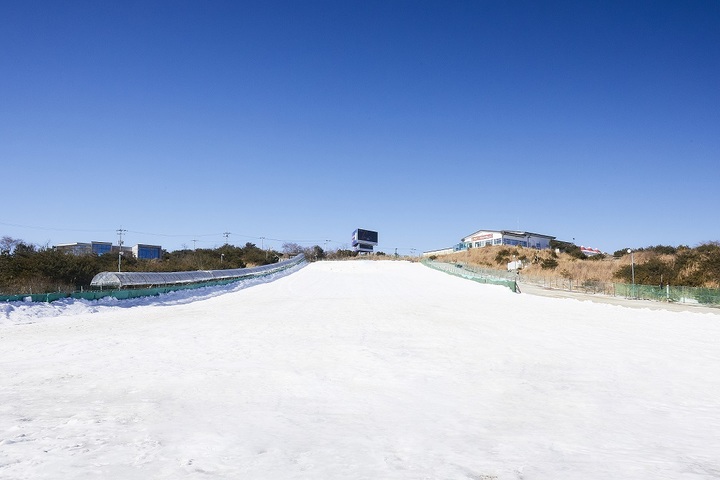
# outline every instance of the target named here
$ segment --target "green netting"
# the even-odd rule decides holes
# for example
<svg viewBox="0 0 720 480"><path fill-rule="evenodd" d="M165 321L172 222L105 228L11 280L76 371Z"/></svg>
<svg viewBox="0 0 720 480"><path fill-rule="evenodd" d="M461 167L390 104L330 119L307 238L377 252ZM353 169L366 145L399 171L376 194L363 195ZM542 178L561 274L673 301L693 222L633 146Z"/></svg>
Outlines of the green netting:
<svg viewBox="0 0 720 480"><path fill-rule="evenodd" d="M71 294L63 292L55 292L53 293L30 294L4 295L0 296L0 302L13 302L17 301L40 302L51 302L63 298L68 298Z"/></svg>
<svg viewBox="0 0 720 480"><path fill-rule="evenodd" d="M698 304L710 306L720 306L720 289L700 288L696 287L647 285L603 282L596 280L579 281L569 278L532 276L521 274L518 281L522 284L528 284L540 286L547 288L593 294L597 294L635 299L692 304Z"/></svg>
<svg viewBox="0 0 720 480"><path fill-rule="evenodd" d="M658 286L623 284L614 284L614 289L616 296L623 296L629 298L682 303L694 303L706 305L720 305L720 290L707 288L689 287Z"/></svg>
<svg viewBox="0 0 720 480"><path fill-rule="evenodd" d="M514 272L506 272L484 269L461 263L449 263L437 262L429 260L423 260L421 263L431 268L456 276L468 279L476 282L506 286L514 292L518 290L517 286L516 275Z"/></svg>

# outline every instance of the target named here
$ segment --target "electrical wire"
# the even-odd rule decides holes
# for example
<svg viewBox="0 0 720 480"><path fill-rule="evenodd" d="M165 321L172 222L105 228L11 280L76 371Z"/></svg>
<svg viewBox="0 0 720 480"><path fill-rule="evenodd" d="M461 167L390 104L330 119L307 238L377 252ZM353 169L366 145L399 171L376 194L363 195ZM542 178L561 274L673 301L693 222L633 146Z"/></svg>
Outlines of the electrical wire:
<svg viewBox="0 0 720 480"><path fill-rule="evenodd" d="M24 225L0 221L0 225L37 230L66 232L87 233L108 233L111 231L115 233L117 229L96 229L92 230L88 229L62 228L40 226ZM328 243L338 244L339 243L328 239L318 240L308 240L280 239L263 236L231 233L232 236L257 240L264 240L285 243L310 244L316 244L318 245ZM218 233L190 234L181 234L155 233L131 230L127 229L125 232L141 235L171 238L183 238L192 239L210 237L220 237L230 232ZM202 242L195 240L199 243L212 243L210 242Z"/></svg>

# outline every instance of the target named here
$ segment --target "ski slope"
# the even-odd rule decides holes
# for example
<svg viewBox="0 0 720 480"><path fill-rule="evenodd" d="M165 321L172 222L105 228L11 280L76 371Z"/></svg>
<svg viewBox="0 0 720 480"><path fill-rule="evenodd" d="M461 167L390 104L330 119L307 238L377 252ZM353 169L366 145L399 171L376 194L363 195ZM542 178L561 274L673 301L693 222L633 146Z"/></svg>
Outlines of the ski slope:
<svg viewBox="0 0 720 480"><path fill-rule="evenodd" d="M204 295L191 302L157 300L115 305L67 304L62 312L22 307L4 310L0 330L0 479L381 479L720 479L720 317L714 314L641 310L574 300L512 294L507 288L479 284L406 262L317 262L276 281L218 295Z"/></svg>

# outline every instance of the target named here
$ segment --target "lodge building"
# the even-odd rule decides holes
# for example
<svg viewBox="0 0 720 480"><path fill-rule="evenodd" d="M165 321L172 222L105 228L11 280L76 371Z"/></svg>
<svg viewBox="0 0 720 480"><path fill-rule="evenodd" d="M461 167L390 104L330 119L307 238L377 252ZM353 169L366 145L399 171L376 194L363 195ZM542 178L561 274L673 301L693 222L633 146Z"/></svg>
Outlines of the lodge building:
<svg viewBox="0 0 720 480"><path fill-rule="evenodd" d="M478 248L496 245L521 246L526 248L545 249L549 248L551 239L553 241L556 237L552 236L522 231L498 230L480 230L462 238L461 242L457 244L453 247L453 251L460 251L472 248Z"/></svg>

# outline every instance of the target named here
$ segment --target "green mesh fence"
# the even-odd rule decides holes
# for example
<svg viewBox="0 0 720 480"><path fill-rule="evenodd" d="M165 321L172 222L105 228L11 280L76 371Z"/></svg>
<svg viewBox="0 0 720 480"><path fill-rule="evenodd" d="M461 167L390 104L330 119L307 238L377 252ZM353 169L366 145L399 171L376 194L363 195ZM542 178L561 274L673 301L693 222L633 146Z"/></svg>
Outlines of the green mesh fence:
<svg viewBox="0 0 720 480"><path fill-rule="evenodd" d="M574 279L553 277L528 276L521 273L518 280L522 284L528 284L540 286L547 288L583 293L613 296L631 299L646 300L715 306L720 306L720 289L715 289L679 286L660 286L603 282L595 280L578 281Z"/></svg>
<svg viewBox="0 0 720 480"><path fill-rule="evenodd" d="M481 283L500 285L510 288L513 292L517 292L517 287L516 274L512 272L505 272L480 268L462 263L449 263L437 262L429 260L423 260L421 263L433 269Z"/></svg>
<svg viewBox="0 0 720 480"><path fill-rule="evenodd" d="M720 306L720 290L707 288L689 287L658 286L623 284L614 284L615 295L630 298L681 303L699 304L711 306Z"/></svg>
<svg viewBox="0 0 720 480"><path fill-rule="evenodd" d="M17 301L40 302L51 302L62 298L66 298L70 296L70 293L58 292L53 293L33 294L2 295L0 295L0 302L13 302Z"/></svg>

